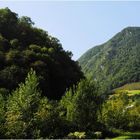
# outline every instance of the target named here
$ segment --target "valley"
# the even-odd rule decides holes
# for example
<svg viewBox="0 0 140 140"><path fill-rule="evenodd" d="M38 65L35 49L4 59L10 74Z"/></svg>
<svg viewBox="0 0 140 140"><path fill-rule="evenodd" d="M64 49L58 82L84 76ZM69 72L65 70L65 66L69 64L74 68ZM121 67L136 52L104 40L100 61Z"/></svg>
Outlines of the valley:
<svg viewBox="0 0 140 140"><path fill-rule="evenodd" d="M106 139L110 138L119 139L140 139L140 54L140 27L127 27L118 33L104 44L93 47L86 52L76 61L72 59L72 52L64 50L62 45L58 39L52 36L45 30L35 27L33 22L30 17L24 16L20 16L8 8L0 9L0 138L3 139Z"/></svg>

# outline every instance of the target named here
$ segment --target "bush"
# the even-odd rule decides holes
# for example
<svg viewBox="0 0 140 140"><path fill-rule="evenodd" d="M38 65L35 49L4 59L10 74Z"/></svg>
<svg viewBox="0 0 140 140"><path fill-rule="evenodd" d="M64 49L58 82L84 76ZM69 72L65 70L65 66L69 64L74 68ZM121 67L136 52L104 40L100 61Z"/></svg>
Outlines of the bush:
<svg viewBox="0 0 140 140"><path fill-rule="evenodd" d="M82 139L86 138L86 132L74 132L72 133L73 132L69 133L67 138L74 139Z"/></svg>
<svg viewBox="0 0 140 140"><path fill-rule="evenodd" d="M96 131L95 133L94 131L95 138L99 139L100 138L102 137L102 132L98 131Z"/></svg>

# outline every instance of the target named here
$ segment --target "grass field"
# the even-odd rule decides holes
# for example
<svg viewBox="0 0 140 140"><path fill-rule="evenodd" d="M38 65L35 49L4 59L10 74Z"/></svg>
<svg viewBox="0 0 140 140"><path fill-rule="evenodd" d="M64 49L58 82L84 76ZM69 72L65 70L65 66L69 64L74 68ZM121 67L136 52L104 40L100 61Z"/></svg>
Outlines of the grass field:
<svg viewBox="0 0 140 140"><path fill-rule="evenodd" d="M134 83L129 83L122 86L116 89L117 90L140 90L140 82L136 82Z"/></svg>
<svg viewBox="0 0 140 140"><path fill-rule="evenodd" d="M128 94L130 96L140 95L140 82L135 82L137 83L129 83L124 85L124 86L114 89L113 91L120 92L124 92Z"/></svg>
<svg viewBox="0 0 140 140"><path fill-rule="evenodd" d="M140 90L126 90L127 93L128 91L128 95L131 96L140 94Z"/></svg>
<svg viewBox="0 0 140 140"><path fill-rule="evenodd" d="M124 134L120 136L113 138L113 140L127 139L140 139L140 132L124 132Z"/></svg>
<svg viewBox="0 0 140 140"><path fill-rule="evenodd" d="M113 91L116 91L118 93L123 92L127 94L129 96L131 96L140 95L140 90L130 90L120 89L118 89Z"/></svg>

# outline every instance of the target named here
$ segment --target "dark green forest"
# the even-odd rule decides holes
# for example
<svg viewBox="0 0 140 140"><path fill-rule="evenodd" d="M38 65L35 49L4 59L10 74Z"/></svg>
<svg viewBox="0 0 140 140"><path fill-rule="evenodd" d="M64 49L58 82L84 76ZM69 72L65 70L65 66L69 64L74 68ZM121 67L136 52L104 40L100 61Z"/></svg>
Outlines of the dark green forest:
<svg viewBox="0 0 140 140"><path fill-rule="evenodd" d="M80 62L72 60L72 52L64 50L59 40L56 38L49 35L47 31L35 27L34 22L27 16L20 17L9 9L5 8L6 9L0 9L0 87L0 138L11 139L57 139L89 139L113 138L117 136L126 136L126 138L140 138L140 105L140 88L131 88L140 86L134 83L126 89L127 86L119 87L124 84L139 81L139 51L140 51L138 42L140 37L139 28L127 28L105 44L94 48L93 50L89 50L88 55L83 55L79 61ZM89 58L93 56L93 60L92 64L87 63ZM101 62L107 65L108 67L103 68ZM134 31L134 35L130 35L130 30ZM104 59L107 58L106 61L100 61ZM123 62L127 63L125 66Z"/></svg>
<svg viewBox="0 0 140 140"><path fill-rule="evenodd" d="M6 8L0 10L0 62L1 60L0 69L0 87L8 89L10 91L16 88L19 83L24 81L25 78L31 67L35 70L39 78L39 82L43 97L44 95L51 99L60 99L62 95L63 95L67 88L71 87L73 84L77 84L78 81L84 77L82 71L81 73L80 68L77 63L71 59L72 53L68 51L64 51L61 44L58 39L51 36L45 31L41 29L37 28L33 26L34 24L30 18L25 16L24 17L20 17L15 13Z"/></svg>

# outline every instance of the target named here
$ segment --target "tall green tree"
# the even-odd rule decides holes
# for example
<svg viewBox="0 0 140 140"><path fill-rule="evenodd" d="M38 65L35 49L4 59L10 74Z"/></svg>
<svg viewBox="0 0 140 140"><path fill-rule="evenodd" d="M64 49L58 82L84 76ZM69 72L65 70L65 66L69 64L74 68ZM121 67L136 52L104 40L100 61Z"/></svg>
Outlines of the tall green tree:
<svg viewBox="0 0 140 140"><path fill-rule="evenodd" d="M38 105L40 98L40 92L38 89L38 79L34 71L32 69L28 74L27 79L26 77L25 83L20 84L19 86L20 87L16 89L9 98L7 102L6 123L5 121L6 133L6 137L9 138L31 138L34 131L33 118L35 112L37 111Z"/></svg>
<svg viewBox="0 0 140 140"><path fill-rule="evenodd" d="M64 107L64 115L66 112L66 116L67 120L74 122L78 127L79 130L94 130L98 127L96 127L97 123L97 112L99 108L102 101L102 97L99 95L97 86L92 81L88 80L82 80L77 86L72 89L71 89L67 91L65 96L63 96L60 104Z"/></svg>

